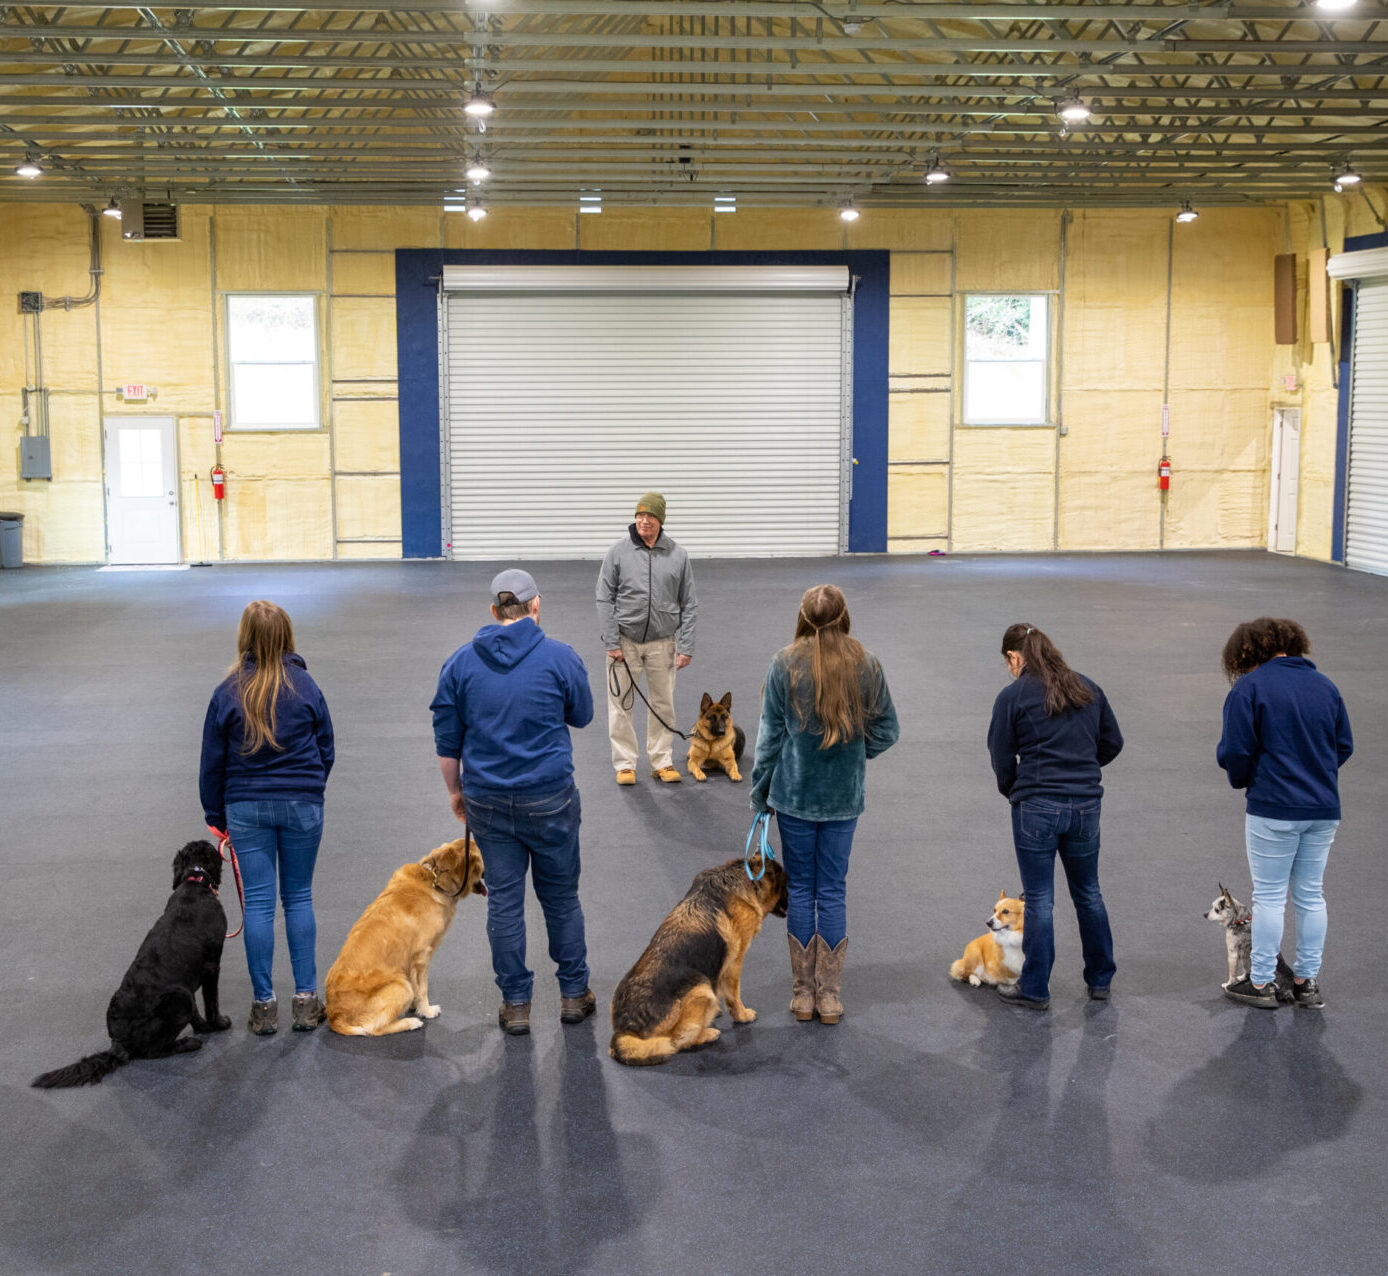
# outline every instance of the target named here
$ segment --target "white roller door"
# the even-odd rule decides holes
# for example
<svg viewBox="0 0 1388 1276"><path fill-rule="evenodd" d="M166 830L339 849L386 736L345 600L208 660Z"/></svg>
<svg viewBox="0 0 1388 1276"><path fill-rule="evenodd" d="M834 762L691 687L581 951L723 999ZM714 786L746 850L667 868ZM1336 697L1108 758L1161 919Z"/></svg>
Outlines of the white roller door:
<svg viewBox="0 0 1388 1276"><path fill-rule="evenodd" d="M850 347L846 269L447 267L445 271L445 345L443 398L444 538L455 558L598 558L627 528L637 496L649 489L666 494L668 532L695 555L830 555L839 551L846 506Z"/></svg>
<svg viewBox="0 0 1388 1276"><path fill-rule="evenodd" d="M1388 278L1363 279L1357 284L1352 341L1345 553L1347 566L1388 575Z"/></svg>

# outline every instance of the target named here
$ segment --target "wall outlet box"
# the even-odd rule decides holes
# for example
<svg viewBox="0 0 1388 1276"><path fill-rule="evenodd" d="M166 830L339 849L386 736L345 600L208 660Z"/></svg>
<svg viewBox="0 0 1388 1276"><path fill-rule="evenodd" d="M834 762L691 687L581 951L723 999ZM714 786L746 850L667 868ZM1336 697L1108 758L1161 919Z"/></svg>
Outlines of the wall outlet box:
<svg viewBox="0 0 1388 1276"><path fill-rule="evenodd" d="M40 313L43 309L43 302L42 293L37 291L22 291L18 294L19 302L19 313L23 314L30 313Z"/></svg>
<svg viewBox="0 0 1388 1276"><path fill-rule="evenodd" d="M46 436L38 435L26 435L20 439L20 479L51 479L50 439Z"/></svg>

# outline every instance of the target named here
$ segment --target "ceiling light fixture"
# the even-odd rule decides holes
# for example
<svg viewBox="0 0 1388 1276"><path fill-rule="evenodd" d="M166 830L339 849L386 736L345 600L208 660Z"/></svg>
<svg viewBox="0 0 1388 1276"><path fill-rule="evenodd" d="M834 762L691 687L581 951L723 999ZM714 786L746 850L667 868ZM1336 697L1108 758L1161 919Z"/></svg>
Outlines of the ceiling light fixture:
<svg viewBox="0 0 1388 1276"><path fill-rule="evenodd" d="M601 192L597 190L580 191L578 210L580 214L600 214L602 210L602 199Z"/></svg>
<svg viewBox="0 0 1388 1276"><path fill-rule="evenodd" d="M469 218L474 222L479 222L487 217L488 211L481 203L474 200L469 205L466 211Z"/></svg>
<svg viewBox="0 0 1388 1276"><path fill-rule="evenodd" d="M1340 12L1352 8L1358 0L1316 0L1316 7L1323 12Z"/></svg>
<svg viewBox="0 0 1388 1276"><path fill-rule="evenodd" d="M122 211L116 198L113 195L102 212L104 215L119 221L122 217Z"/></svg>
<svg viewBox="0 0 1388 1276"><path fill-rule="evenodd" d="M937 151L930 160L924 179L928 185L940 184L949 180L951 175Z"/></svg>
<svg viewBox="0 0 1388 1276"><path fill-rule="evenodd" d="M484 119L492 115L497 107L491 95L483 91L478 83L463 108L465 114L478 119Z"/></svg>
<svg viewBox="0 0 1388 1276"><path fill-rule="evenodd" d="M486 180L492 174L488 166L479 158L474 158L469 164L465 172L466 177L473 183L480 183Z"/></svg>
<svg viewBox="0 0 1388 1276"><path fill-rule="evenodd" d="M714 195L713 208L714 213L733 213L737 211L736 202L736 195L732 194Z"/></svg>
<svg viewBox="0 0 1388 1276"><path fill-rule="evenodd" d="M14 170L16 175L27 178L35 178L43 174L43 170L38 161L38 155L31 151L26 154L25 158Z"/></svg>
<svg viewBox="0 0 1388 1276"><path fill-rule="evenodd" d="M1332 175L1336 191L1359 184L1362 178L1347 160L1341 168Z"/></svg>
<svg viewBox="0 0 1388 1276"><path fill-rule="evenodd" d="M840 208L839 215L844 222L852 223L859 219L860 215L860 211L851 203L847 203Z"/></svg>
<svg viewBox="0 0 1388 1276"><path fill-rule="evenodd" d="M1091 114L1090 109L1080 97L1073 96L1060 102L1056 109L1061 119L1070 124L1081 123L1088 119Z"/></svg>
<svg viewBox="0 0 1388 1276"><path fill-rule="evenodd" d="M1187 223L1192 222L1198 218L1199 214L1192 206L1190 200L1183 200L1176 216L1176 221L1180 223Z"/></svg>
<svg viewBox="0 0 1388 1276"><path fill-rule="evenodd" d="M860 34L862 30L864 23L861 19L851 17L841 20L841 28L844 35L852 37Z"/></svg>

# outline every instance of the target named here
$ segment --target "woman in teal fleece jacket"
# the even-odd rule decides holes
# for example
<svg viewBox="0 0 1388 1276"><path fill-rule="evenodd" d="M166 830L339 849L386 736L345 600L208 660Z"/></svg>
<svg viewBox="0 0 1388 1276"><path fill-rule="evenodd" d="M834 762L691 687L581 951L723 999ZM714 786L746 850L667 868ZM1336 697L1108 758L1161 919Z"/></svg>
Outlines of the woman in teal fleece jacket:
<svg viewBox="0 0 1388 1276"><path fill-rule="evenodd" d="M766 677L752 779L751 802L756 810L776 813L789 892L787 922L793 981L791 1010L798 1020L837 1023L842 1014L841 979L846 947L846 877L854 830L865 805L865 762L893 745L900 735L897 718L880 662L849 634L850 620L846 600L837 586L821 585L807 590L801 601L793 643L776 654Z"/></svg>

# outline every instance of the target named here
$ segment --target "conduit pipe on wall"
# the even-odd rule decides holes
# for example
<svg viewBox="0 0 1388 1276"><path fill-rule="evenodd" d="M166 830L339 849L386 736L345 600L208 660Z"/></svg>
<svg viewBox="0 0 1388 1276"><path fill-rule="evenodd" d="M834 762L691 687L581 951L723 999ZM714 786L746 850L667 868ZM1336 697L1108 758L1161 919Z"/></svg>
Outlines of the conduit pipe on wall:
<svg viewBox="0 0 1388 1276"><path fill-rule="evenodd" d="M1168 456L1169 438L1170 374L1172 323L1172 298L1174 251L1174 220L1168 224L1168 272L1165 319L1165 346L1163 379L1161 456ZM1169 493L1164 489L1160 492L1159 521L1159 549L1164 549L1165 527Z"/></svg>

